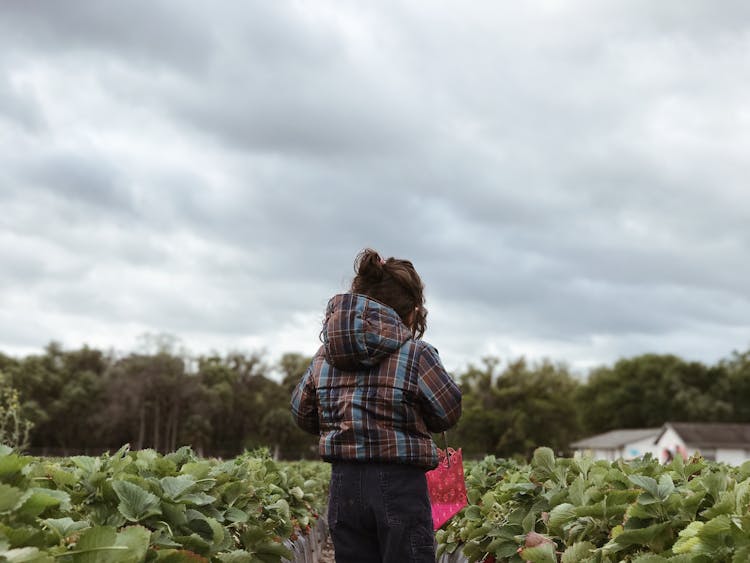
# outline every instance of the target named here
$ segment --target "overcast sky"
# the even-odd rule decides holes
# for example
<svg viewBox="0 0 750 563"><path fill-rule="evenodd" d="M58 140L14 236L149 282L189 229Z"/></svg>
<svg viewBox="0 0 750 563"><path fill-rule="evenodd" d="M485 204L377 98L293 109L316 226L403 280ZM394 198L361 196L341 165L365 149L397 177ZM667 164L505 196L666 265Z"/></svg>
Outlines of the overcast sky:
<svg viewBox="0 0 750 563"><path fill-rule="evenodd" d="M131 351L142 333L173 333L192 351L264 350L271 359L286 351L314 352L327 298L349 287L354 256L365 246L414 262L426 285L429 314L426 337L452 370L488 355L565 361L577 370L646 352L671 353L710 363L750 346L750 2L676 0L481 2L409 1L345 2L313 1L203 2L154 0L38 2L7 0L0 4L0 351L17 356L38 352L50 341Z"/></svg>

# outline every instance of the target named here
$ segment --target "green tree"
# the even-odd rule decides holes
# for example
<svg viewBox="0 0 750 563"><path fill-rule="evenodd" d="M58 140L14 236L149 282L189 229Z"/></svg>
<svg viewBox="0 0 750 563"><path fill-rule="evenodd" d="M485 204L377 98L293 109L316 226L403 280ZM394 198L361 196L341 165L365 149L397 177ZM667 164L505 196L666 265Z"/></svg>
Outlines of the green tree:
<svg viewBox="0 0 750 563"><path fill-rule="evenodd" d="M719 365L726 375L725 382L720 391L721 398L732 405L731 421L746 423L750 422L750 350L743 352L735 351L729 359L722 360Z"/></svg>
<svg viewBox="0 0 750 563"><path fill-rule="evenodd" d="M185 417L189 416L192 403L197 394L199 381L186 375L183 358L174 356L166 352L160 352L154 355L132 354L116 362L107 374L104 407L97 416L99 426L107 437L108 444L115 445L129 442L137 449L148 447L161 451L173 451L182 444L181 425Z"/></svg>
<svg viewBox="0 0 750 563"><path fill-rule="evenodd" d="M216 355L198 358L198 376L206 394L206 401L202 413L210 423L211 447L223 455L237 454L244 449L253 449L267 444L264 439L262 420L268 411L281 404L283 393L280 385L267 376L269 369L259 354L244 355L239 353L233 353L223 357Z"/></svg>
<svg viewBox="0 0 750 563"><path fill-rule="evenodd" d="M32 422L23 416L18 391L8 384L7 377L0 370L0 444L8 446L18 451L23 451L29 446L29 435L33 426Z"/></svg>
<svg viewBox="0 0 750 563"><path fill-rule="evenodd" d="M318 457L318 444L319 438L303 431L294 423L289 406L292 392L304 375L311 363L312 358L298 353L285 353L279 361L278 368L282 375L282 380L280 388L281 394L278 399L279 404L275 416L285 430L279 449L282 456L288 459Z"/></svg>
<svg viewBox="0 0 750 563"><path fill-rule="evenodd" d="M282 375L282 381L281 385L290 396L297 384L303 376L310 365L312 358L298 353L284 353L278 362L278 367Z"/></svg>
<svg viewBox="0 0 750 563"><path fill-rule="evenodd" d="M466 455L479 457L495 451L498 437L502 429L503 419L502 413L496 407L493 389L498 379L497 367L500 359L489 357L484 357L481 366L470 364L464 373L459 376L459 380L462 393L462 415L455 431L455 439L449 436L449 443L454 442L461 446Z"/></svg>
<svg viewBox="0 0 750 563"><path fill-rule="evenodd" d="M585 430L591 434L618 428L638 428L657 427L668 421L682 422L693 421L713 421L726 420L732 416L732 405L721 397L725 386L726 370L723 366L708 367L698 362L687 362L674 355L646 354L632 358L619 360L613 367L601 367L592 371L586 383L580 387L577 399Z"/></svg>
<svg viewBox="0 0 750 563"><path fill-rule="evenodd" d="M536 447L547 446L561 452L567 451L569 443L579 434L579 423L573 399L577 390L578 384L565 367L546 361L531 365L523 358L510 363L501 371L497 370L500 363L497 358L484 358L482 368L471 366L460 378L463 395L464 412L457 428L458 442L472 455L483 455L489 453L506 457L515 456L529 457Z"/></svg>

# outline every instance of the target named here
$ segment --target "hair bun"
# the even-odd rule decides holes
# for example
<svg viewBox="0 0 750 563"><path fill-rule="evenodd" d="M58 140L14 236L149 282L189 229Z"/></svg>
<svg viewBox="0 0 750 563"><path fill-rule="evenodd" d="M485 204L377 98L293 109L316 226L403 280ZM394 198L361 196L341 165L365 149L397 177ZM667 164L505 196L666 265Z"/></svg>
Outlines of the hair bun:
<svg viewBox="0 0 750 563"><path fill-rule="evenodd" d="M370 248L366 248L359 253L356 258L354 268L357 275L369 279L378 281L382 279L384 274L384 266L385 262L381 257L378 252Z"/></svg>
<svg viewBox="0 0 750 563"><path fill-rule="evenodd" d="M424 286L412 263L407 260L390 257L385 261L378 252L370 248L365 248L355 257L354 268L356 274L352 282L351 289L352 293L362 294L378 301L394 309L401 319L413 332L416 338L420 338L424 333L426 325L426 310L424 306Z"/></svg>

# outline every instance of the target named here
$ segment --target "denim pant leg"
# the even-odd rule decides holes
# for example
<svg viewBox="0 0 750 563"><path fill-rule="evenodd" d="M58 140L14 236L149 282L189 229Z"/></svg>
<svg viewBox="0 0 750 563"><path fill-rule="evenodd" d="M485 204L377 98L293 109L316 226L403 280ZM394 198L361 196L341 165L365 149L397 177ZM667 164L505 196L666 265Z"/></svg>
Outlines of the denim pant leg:
<svg viewBox="0 0 750 563"><path fill-rule="evenodd" d="M362 464L342 463L335 463L332 467L329 495L328 516L328 523L334 547L336 563L382 563L377 536L377 530L372 514L365 505L364 484L366 480L367 466Z"/></svg>
<svg viewBox="0 0 750 563"><path fill-rule="evenodd" d="M383 465L377 468L377 487L373 487L372 503L376 514L380 547L383 562L390 563L402 562L434 563L436 558L431 510L424 470L413 466L399 465Z"/></svg>
<svg viewBox="0 0 750 563"><path fill-rule="evenodd" d="M334 464L332 470L328 515L337 563L435 563L435 550L431 511L424 470L411 466L392 464Z"/></svg>

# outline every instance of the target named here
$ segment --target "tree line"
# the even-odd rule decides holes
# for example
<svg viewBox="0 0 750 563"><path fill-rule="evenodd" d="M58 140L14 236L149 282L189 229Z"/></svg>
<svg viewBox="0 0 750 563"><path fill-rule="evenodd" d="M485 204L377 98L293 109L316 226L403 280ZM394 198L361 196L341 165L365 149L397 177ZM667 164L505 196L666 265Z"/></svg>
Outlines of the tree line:
<svg viewBox="0 0 750 563"><path fill-rule="evenodd" d="M289 412L289 395L309 364L310 357L290 352L271 365L260 353L234 353L193 356L163 344L151 350L119 355L86 346L70 351L53 342L40 353L18 358L0 353L0 440L18 434L15 438L24 449L38 455L97 454L129 442L134 449L152 448L165 453L190 444L200 455L230 457L250 448L267 447L279 458L316 458L316 439L295 427ZM463 391L463 414L457 428L448 432L448 445L463 448L466 457L479 457L489 453L504 457L528 457L536 447L546 445L565 455L572 441L611 429L657 427L667 421L750 422L750 350L708 365L671 355L644 354L590 370L586 377L575 376L564 364L548 361L530 362L523 358L504 362L490 356L453 374Z"/></svg>

